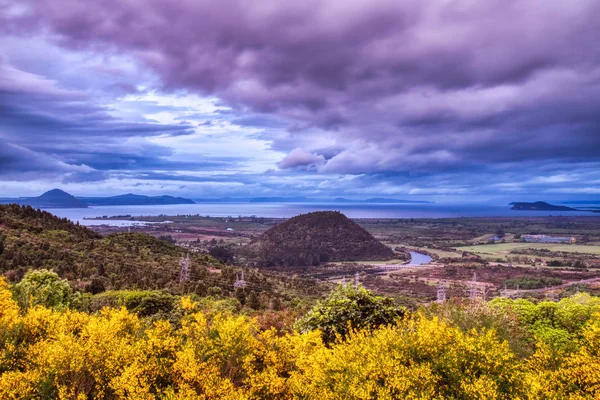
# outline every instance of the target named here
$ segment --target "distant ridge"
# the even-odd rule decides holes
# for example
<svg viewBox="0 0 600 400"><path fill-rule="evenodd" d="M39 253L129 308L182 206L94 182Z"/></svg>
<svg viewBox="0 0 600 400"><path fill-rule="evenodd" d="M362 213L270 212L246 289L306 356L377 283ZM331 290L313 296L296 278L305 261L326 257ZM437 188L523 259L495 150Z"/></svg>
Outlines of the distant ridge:
<svg viewBox="0 0 600 400"><path fill-rule="evenodd" d="M407 200L383 198L373 198L361 200L353 200L340 197L332 199L322 198L309 198L302 196L296 197L254 197L234 198L230 197L214 198L196 198L193 200L197 203L313 203L317 204L340 203L354 203L358 204L375 203L398 204L433 204L435 202L418 200Z"/></svg>
<svg viewBox="0 0 600 400"><path fill-rule="evenodd" d="M120 195L109 197L79 198L88 204L94 206L106 206L129 205L163 205L186 204L195 204L195 202L189 199L165 195L161 196L150 196L131 194Z"/></svg>
<svg viewBox="0 0 600 400"><path fill-rule="evenodd" d="M149 196L130 194L121 195L109 197L76 197L60 189L52 189L38 197L24 198L0 198L0 204L14 203L22 205L28 205L37 208L86 208L89 206L107 206L130 205L163 205L186 204L195 204L195 202L189 199L165 195L161 196Z"/></svg>
<svg viewBox="0 0 600 400"><path fill-rule="evenodd" d="M352 200L344 198L335 198L334 200L335 202L358 203L378 203L401 204L408 203L419 204L435 204L429 201L415 200L389 199L391 198L371 198L363 200Z"/></svg>
<svg viewBox="0 0 600 400"><path fill-rule="evenodd" d="M303 197L260 197L252 198L248 201L253 202L307 202L311 200L307 198L302 196Z"/></svg>

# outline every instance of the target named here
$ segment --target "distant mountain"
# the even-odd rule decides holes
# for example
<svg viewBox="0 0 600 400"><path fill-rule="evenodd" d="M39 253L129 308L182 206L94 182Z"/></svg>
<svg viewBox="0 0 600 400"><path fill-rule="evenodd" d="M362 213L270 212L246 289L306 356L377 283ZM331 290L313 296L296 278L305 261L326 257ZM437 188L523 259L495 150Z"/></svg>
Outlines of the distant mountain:
<svg viewBox="0 0 600 400"><path fill-rule="evenodd" d="M226 203L245 203L250 202L251 198L237 198L227 197L224 197L220 198L193 198L192 200L196 203L209 203L213 204Z"/></svg>
<svg viewBox="0 0 600 400"><path fill-rule="evenodd" d="M76 198L70 194L59 189L54 189L44 193L39 197L15 199L15 202L22 205L28 205L37 208L86 208L89 206L86 202Z"/></svg>
<svg viewBox="0 0 600 400"><path fill-rule="evenodd" d="M431 204L434 203L429 201L407 200L391 199L385 198L372 198L365 200L362 202L371 203L418 203L422 204L427 203L427 204Z"/></svg>
<svg viewBox="0 0 600 400"><path fill-rule="evenodd" d="M388 198L371 198L363 200L352 200L344 198L335 198L333 201L337 203L377 203L400 204L435 204L429 201L413 200L392 199Z"/></svg>
<svg viewBox="0 0 600 400"><path fill-rule="evenodd" d="M570 201L564 202L561 204L578 204L593 205L600 204L600 200L596 200L598 201Z"/></svg>
<svg viewBox="0 0 600 400"><path fill-rule="evenodd" d="M130 194L108 197L75 197L68 193L59 189L54 189L45 193L38 197L26 198L4 198L0 199L0 204L14 203L31 206L35 208L86 208L89 206L106 206L129 205L162 205L185 204L195 204L195 202L189 199L165 195L161 196L149 196Z"/></svg>
<svg viewBox="0 0 600 400"><path fill-rule="evenodd" d="M262 203L263 202L275 202L279 203L286 202L307 202L314 201L303 196L301 197L260 197L252 198L251 197L250 202Z"/></svg>
<svg viewBox="0 0 600 400"><path fill-rule="evenodd" d="M150 196L129 194L108 197L79 198L92 206L106 206L129 205L163 205L186 204L195 204L195 202L189 199L165 195L161 196Z"/></svg>
<svg viewBox="0 0 600 400"><path fill-rule="evenodd" d="M248 259L264 266L304 266L317 265L323 262L342 261L384 260L393 258L395 252L377 240L367 231L341 213L330 211L321 211L296 216L275 226L253 241L241 250Z"/></svg>
<svg viewBox="0 0 600 400"><path fill-rule="evenodd" d="M512 206L511 210L521 210L542 211L578 211L577 209L569 207L563 206L552 205L545 202L539 201L537 202L515 202L508 204Z"/></svg>
<svg viewBox="0 0 600 400"><path fill-rule="evenodd" d="M334 199L318 198L310 198L302 196L297 197L257 197L251 198L247 197L239 198L226 197L218 198L194 198L193 200L197 203L313 203L317 204L336 203L356 203L360 204L371 203L382 203L397 204L401 203L412 204L432 204L434 203L429 201L409 200L404 200L381 198L374 198L363 200L353 200L340 197Z"/></svg>

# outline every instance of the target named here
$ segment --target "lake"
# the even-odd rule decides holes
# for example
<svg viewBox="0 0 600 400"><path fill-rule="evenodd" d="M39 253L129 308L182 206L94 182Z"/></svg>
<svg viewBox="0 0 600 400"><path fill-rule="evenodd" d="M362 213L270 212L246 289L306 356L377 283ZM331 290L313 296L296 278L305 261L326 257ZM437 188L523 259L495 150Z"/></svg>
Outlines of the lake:
<svg viewBox="0 0 600 400"><path fill-rule="evenodd" d="M432 261L432 257L426 254L415 252L410 252L411 257L411 261L406 265L418 265L427 264Z"/></svg>
<svg viewBox="0 0 600 400"><path fill-rule="evenodd" d="M65 217L75 222L86 225L93 225L106 224L126 226L140 222L124 221L108 221L84 220L84 218L125 215L140 216L175 215L198 214L204 216L224 217L241 215L274 218L288 218L300 214L316 211L336 210L342 212L350 218L440 218L463 217L500 217L553 216L600 216L600 214L582 211L514 211L507 205L455 204L438 203L432 204L364 204L308 203L200 203L196 204L133 206L103 206L73 209L50 209L46 210L60 217Z"/></svg>

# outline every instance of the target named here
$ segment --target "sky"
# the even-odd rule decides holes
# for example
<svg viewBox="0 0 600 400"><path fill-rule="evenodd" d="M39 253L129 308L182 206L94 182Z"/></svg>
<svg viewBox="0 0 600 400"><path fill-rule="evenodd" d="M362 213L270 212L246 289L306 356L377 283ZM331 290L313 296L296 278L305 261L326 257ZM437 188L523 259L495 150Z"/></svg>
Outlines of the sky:
<svg viewBox="0 0 600 400"><path fill-rule="evenodd" d="M195 198L287 196L367 198L374 197L456 202L522 200L600 200L600 2L596 0L451 0L308 0L293 2L277 0L0 0L0 197L32 196L57 187L76 195L167 194Z"/></svg>

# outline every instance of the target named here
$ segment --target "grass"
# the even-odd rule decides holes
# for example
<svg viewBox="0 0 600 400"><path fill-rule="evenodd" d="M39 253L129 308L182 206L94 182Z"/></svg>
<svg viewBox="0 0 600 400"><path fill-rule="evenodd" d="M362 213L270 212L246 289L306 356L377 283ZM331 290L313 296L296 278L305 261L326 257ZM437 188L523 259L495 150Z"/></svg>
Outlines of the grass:
<svg viewBox="0 0 600 400"><path fill-rule="evenodd" d="M498 244L492 244L457 247L456 249L460 251L465 251L478 254L499 255L503 255L510 254L513 250L528 249L546 249L558 252L581 253L600 255L600 245L589 245L542 243L500 243Z"/></svg>

